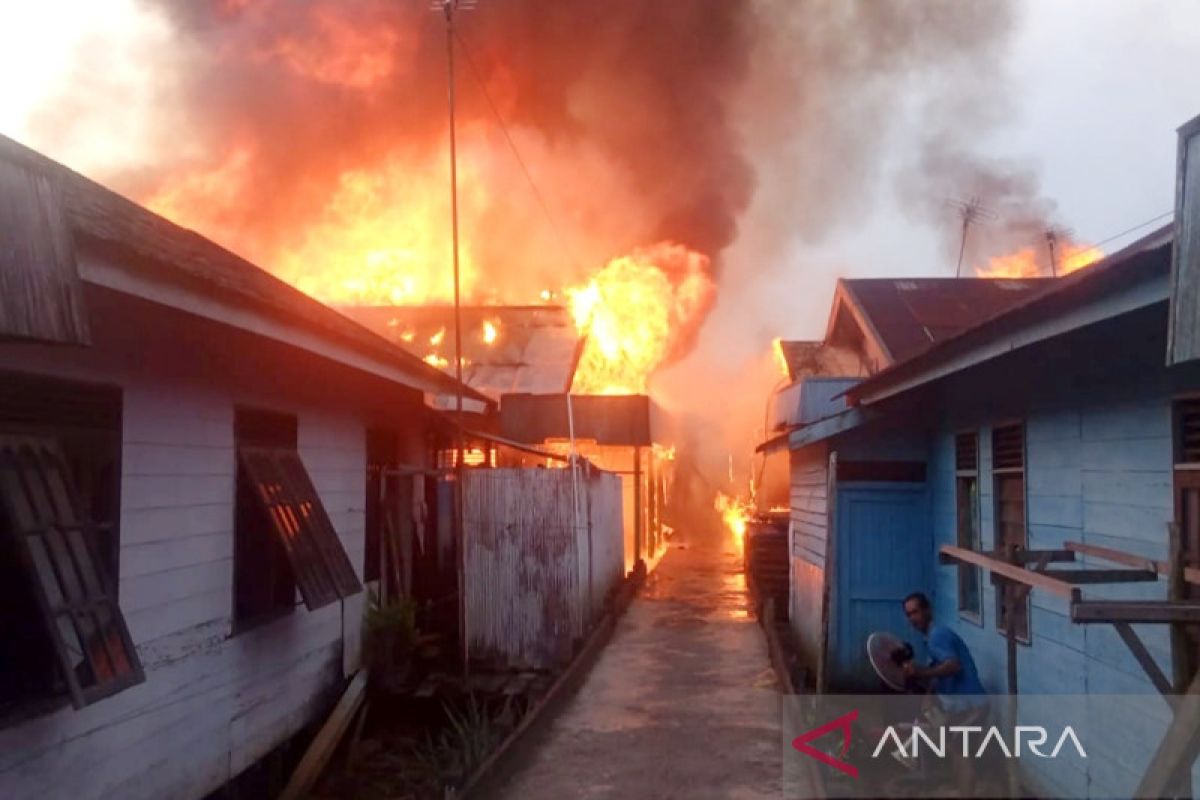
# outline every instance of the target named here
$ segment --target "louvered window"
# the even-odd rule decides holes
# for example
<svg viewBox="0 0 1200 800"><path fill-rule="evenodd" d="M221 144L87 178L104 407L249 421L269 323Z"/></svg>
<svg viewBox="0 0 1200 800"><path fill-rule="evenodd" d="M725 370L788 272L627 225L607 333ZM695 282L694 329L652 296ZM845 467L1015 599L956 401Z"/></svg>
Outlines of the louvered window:
<svg viewBox="0 0 1200 800"><path fill-rule="evenodd" d="M1179 400L1176 404L1176 462L1182 464L1200 464L1200 398Z"/></svg>
<svg viewBox="0 0 1200 800"><path fill-rule="evenodd" d="M35 605L41 620L41 631L50 648L41 649L42 636L3 642L7 649L2 697L6 703L22 701L16 680L47 680L53 672L39 676L27 671L39 658L39 652L54 652L59 675L77 709L143 680L143 672L116 599L115 582L105 571L98 549L95 529L73 480L62 446L48 436L0 436L0 524L7 536L3 549L7 619L4 626L6 640L26 621L15 617ZM54 694L53 683L27 687L37 694ZM18 564L21 572L9 575Z"/></svg>
<svg viewBox="0 0 1200 800"><path fill-rule="evenodd" d="M955 439L956 474L955 479L957 546L976 551L981 550L979 500L978 453L978 434L973 431L956 434ZM958 608L961 615L975 622L982 621L981 568L961 563L958 567Z"/></svg>
<svg viewBox="0 0 1200 800"><path fill-rule="evenodd" d="M1023 425L1017 424L993 428L992 436L992 462L994 470L1023 469L1024 465L1024 430Z"/></svg>
<svg viewBox="0 0 1200 800"><path fill-rule="evenodd" d="M1175 466L1173 478L1175 501L1175 520L1179 527L1185 565L1189 567L1200 567L1200 398L1187 398L1176 401L1174 408L1175 434ZM1200 587L1189 584L1184 589L1190 599L1200 599Z"/></svg>
<svg viewBox="0 0 1200 800"><path fill-rule="evenodd" d="M996 530L996 547L1002 554L1014 546L1020 549L1027 548L1025 461L1025 432L1023 423L994 426L992 432L992 459ZM1023 602L1017 604L1012 622L1016 638L1025 643L1030 642L1030 601L1027 593ZM996 594L998 629L1006 632L1009 624L1005 593L1016 589L1015 585L1004 582L998 584Z"/></svg>
<svg viewBox="0 0 1200 800"><path fill-rule="evenodd" d="M235 423L239 466L235 538L235 626L242 631L292 610L297 586L307 608L313 610L360 591L362 587L296 449L296 417L254 410L240 410Z"/></svg>
<svg viewBox="0 0 1200 800"><path fill-rule="evenodd" d="M48 709L67 697L79 708L141 681L144 676L118 604L119 514L122 394L118 388L14 372L0 372L0 610L0 722L15 721Z"/></svg>
<svg viewBox="0 0 1200 800"><path fill-rule="evenodd" d="M960 472L976 472L978 468L978 435L974 432L958 433L955 437L956 470Z"/></svg>

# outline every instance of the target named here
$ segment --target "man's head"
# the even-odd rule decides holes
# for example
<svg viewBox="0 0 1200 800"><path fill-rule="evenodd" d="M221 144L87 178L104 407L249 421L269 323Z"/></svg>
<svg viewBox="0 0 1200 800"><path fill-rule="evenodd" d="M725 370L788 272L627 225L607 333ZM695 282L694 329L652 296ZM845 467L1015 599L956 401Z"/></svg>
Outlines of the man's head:
<svg viewBox="0 0 1200 800"><path fill-rule="evenodd" d="M914 628L923 633L927 632L932 620L932 612L928 598L923 592L913 592L904 599L903 604L905 615Z"/></svg>

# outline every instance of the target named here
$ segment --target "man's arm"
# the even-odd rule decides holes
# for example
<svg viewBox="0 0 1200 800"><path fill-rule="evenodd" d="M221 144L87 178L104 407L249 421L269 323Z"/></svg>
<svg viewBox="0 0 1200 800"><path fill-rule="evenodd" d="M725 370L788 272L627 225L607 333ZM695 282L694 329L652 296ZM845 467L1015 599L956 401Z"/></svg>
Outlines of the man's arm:
<svg viewBox="0 0 1200 800"><path fill-rule="evenodd" d="M956 675L961 669L961 665L957 658L951 657L931 667L919 667L910 661L905 664L905 674L909 677L920 679L934 679Z"/></svg>

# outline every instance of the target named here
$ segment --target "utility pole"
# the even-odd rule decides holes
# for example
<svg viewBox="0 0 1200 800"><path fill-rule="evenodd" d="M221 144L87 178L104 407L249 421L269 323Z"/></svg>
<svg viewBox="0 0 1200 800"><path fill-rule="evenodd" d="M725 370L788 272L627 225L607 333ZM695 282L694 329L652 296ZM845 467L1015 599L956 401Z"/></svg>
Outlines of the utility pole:
<svg viewBox="0 0 1200 800"><path fill-rule="evenodd" d="M469 646L467 632L465 515L464 490L465 467L464 458L463 374L460 278L459 225L457 190L456 133L455 113L456 109L454 55L454 27L455 15L458 11L473 8L476 0L442 0L433 7L443 12L446 23L451 211L454 313L454 355L456 379L454 473L455 524L458 556L457 565L459 616L459 636L464 678L469 674Z"/></svg>
<svg viewBox="0 0 1200 800"><path fill-rule="evenodd" d="M976 222L987 219L994 219L997 215L990 210L983 207L978 197L974 197L968 200L953 199L948 201L950 205L958 209L962 225L960 245L956 267L956 277L961 277L961 269L970 226Z"/></svg>

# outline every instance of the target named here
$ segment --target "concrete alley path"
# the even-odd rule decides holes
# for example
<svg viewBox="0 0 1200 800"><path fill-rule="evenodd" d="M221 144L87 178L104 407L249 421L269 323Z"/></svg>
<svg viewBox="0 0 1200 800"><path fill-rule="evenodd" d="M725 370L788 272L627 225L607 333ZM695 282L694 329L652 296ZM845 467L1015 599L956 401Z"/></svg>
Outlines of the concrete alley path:
<svg viewBox="0 0 1200 800"><path fill-rule="evenodd" d="M781 798L780 697L770 666L764 634L749 611L740 557L726 541L673 544L639 596L632 603L583 686L541 738L535 751L498 794L510 800L581 798Z"/></svg>

